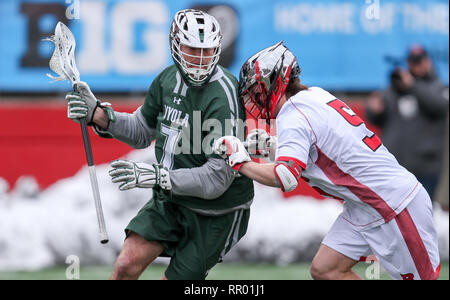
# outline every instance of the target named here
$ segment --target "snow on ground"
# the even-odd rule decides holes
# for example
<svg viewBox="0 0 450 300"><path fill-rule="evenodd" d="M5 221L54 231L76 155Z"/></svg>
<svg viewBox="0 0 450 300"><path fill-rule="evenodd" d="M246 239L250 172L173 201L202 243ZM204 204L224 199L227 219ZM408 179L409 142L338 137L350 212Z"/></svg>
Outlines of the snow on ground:
<svg viewBox="0 0 450 300"><path fill-rule="evenodd" d="M124 228L135 214L151 198L151 189L134 189L124 192L119 191L117 185L111 183L108 173L109 164L96 166L99 186L110 243L104 245L100 244L94 205L87 168L82 168L75 176L61 180L41 192L32 177L25 177L20 180L11 192L7 193L8 188L6 182L0 178L0 270L31 270L65 263L67 256L74 255L79 257L81 265L98 264L107 264L112 265L121 248L124 237ZM247 234L226 257L225 261L267 261L285 264L296 261L307 261L311 260L321 241L342 209L341 204L334 200L318 201L312 198L300 197L284 199L278 190L255 183L255 195ZM448 213L435 208L435 217L442 260L448 260L449 252L449 218ZM138 161L153 162L155 158L150 148L145 150L135 150L124 158ZM159 261L168 262L164 258Z"/></svg>

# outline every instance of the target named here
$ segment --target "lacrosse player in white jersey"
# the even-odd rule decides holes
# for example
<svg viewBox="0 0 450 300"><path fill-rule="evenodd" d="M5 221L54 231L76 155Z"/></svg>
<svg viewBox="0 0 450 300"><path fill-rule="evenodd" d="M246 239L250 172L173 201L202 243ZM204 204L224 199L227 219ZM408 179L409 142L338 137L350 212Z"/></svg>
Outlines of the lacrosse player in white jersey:
<svg viewBox="0 0 450 300"><path fill-rule="evenodd" d="M260 183L287 191L294 190L302 178L324 195L344 200L343 210L324 239L313 260L310 271L313 279L362 279L352 268L362 258L373 253L393 279L438 279L440 264L436 231L433 221L431 202L427 193L415 176L401 166L380 140L346 104L320 87L306 87L299 82L300 69L296 57L280 42L259 52L246 61L240 72L240 97L249 114L257 119L264 118L270 125L276 118L277 144L274 163L257 163L252 161L242 142L237 137L225 136L215 142L214 150L228 160L229 165L244 175ZM247 145L259 145L269 139L267 134L259 134L246 141ZM272 151L268 148L260 151ZM248 149L253 154L255 149Z"/></svg>

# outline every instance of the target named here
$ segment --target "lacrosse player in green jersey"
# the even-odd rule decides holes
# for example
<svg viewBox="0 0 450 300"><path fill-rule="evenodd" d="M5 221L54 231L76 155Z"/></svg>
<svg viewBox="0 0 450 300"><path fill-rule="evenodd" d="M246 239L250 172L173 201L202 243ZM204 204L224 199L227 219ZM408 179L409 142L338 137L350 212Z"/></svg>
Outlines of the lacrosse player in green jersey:
<svg viewBox="0 0 450 300"><path fill-rule="evenodd" d="M116 112L109 106L97 100L85 82L78 85L79 93L71 93L66 96L68 103L68 117L75 121L85 116L96 133L104 137L112 137L124 142L134 148L146 148L156 138L155 151L158 164L149 165L145 163L122 160L112 161L109 173L114 183L120 183L119 189L123 191L133 188L148 188L150 199L125 228L126 236L123 247L116 261L111 279L137 279L147 266L159 256L172 257L162 279L205 279L209 270L239 241L246 232L249 219L250 207L254 197L253 182L245 176L236 175L223 159L213 152L212 146L215 140L224 135L234 135L244 139L246 114L237 97L237 79L224 68L218 65L222 36L219 24L215 18L201 11L189 9L177 12L172 23L170 33L170 47L174 63L161 72L153 81L143 104L132 114Z"/></svg>

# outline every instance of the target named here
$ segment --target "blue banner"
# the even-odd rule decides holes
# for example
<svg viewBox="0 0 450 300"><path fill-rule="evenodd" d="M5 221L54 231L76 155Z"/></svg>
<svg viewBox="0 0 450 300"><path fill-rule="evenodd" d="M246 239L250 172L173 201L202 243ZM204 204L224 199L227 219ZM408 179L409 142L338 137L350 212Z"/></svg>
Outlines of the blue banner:
<svg viewBox="0 0 450 300"><path fill-rule="evenodd" d="M338 1L300 1L248 0L210 1L80 0L0 0L0 92L52 92L70 89L69 83L52 82L45 74L49 72L48 61L53 51L53 44L41 40L52 34L57 21L62 21L70 27L77 40L76 61L83 81L87 81L94 91L105 92L145 92L161 70L172 63L168 39L170 25L175 12L181 9L195 7L208 12L217 18L224 34L221 63L237 76L244 61L256 52L281 40L297 57L302 70L302 79L305 84L343 91L367 91L383 88L388 84L388 75L394 64L405 65L406 53L409 46L418 43L426 48L442 81L448 85L449 69L449 1L394 1L372 0Z"/></svg>

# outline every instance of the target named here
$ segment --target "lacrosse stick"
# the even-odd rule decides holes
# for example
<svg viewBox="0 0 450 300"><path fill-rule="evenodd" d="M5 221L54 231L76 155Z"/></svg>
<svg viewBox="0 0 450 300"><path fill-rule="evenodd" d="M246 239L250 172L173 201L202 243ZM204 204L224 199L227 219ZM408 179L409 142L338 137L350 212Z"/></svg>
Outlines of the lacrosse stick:
<svg viewBox="0 0 450 300"><path fill-rule="evenodd" d="M49 74L46 75L55 80L70 80L74 91L78 92L77 84L80 80L80 75L75 63L75 58L74 56L76 43L73 35L69 28L61 22L58 22L55 29L55 35L45 39L51 41L55 44L55 50L49 62L50 69L60 76L59 77L55 77ZM97 179L90 141L87 126L86 118L81 118L80 122L85 150L86 154L90 179L96 210L101 242L103 245L109 241L107 233L103 213L99 191Z"/></svg>

